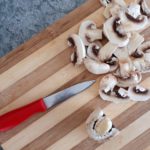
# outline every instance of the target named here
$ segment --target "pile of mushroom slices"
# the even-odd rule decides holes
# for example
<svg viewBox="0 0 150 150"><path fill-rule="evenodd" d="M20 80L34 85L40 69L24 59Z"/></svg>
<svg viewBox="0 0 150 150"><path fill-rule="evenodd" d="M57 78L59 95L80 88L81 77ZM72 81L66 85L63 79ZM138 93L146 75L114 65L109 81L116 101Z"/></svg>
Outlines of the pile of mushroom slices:
<svg viewBox="0 0 150 150"><path fill-rule="evenodd" d="M75 50L71 56L71 62L77 66L84 64L85 68L90 72L94 74L99 75L109 73L104 76L100 82L100 87L99 92L100 96L103 100L110 101L117 103L131 100L136 101L146 101L150 99L150 89L147 89L141 86L140 83L142 79L142 74L150 72L150 41L146 41L140 32L141 32L150 26L150 0L136 0L136 2L127 5L124 0L100 0L101 4L105 7L103 15L106 19L101 29L97 27L93 21L87 20L82 22L79 28L78 34L73 34L68 38L68 42L70 46L74 47ZM95 128L93 122L87 125L90 127L94 126L93 128L89 129L89 133L93 131L93 134L91 135L94 139L104 139L103 136L100 137L96 135L96 130L101 130ZM102 41L107 41L107 44L102 44Z"/></svg>

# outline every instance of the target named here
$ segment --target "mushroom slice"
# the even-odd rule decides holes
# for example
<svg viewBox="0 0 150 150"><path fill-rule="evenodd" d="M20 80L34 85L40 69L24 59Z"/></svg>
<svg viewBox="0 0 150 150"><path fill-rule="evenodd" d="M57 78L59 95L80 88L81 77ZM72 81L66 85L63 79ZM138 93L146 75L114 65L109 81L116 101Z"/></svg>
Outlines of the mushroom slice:
<svg viewBox="0 0 150 150"><path fill-rule="evenodd" d="M136 101L146 101L150 99L150 90L145 88L140 85L135 85L137 86L133 86L129 87L128 91L129 97L130 95L131 100Z"/></svg>
<svg viewBox="0 0 150 150"><path fill-rule="evenodd" d="M91 58L97 61L99 61L98 54L99 56L99 52L102 46L102 44L101 43L97 41L98 42L96 42L89 44L88 48L87 49L87 55Z"/></svg>
<svg viewBox="0 0 150 150"><path fill-rule="evenodd" d="M103 27L103 31L105 35L111 43L116 45L120 47L123 47L127 45L129 41L130 33L126 33L122 26L121 21L119 17L114 16L110 18L104 23Z"/></svg>
<svg viewBox="0 0 150 150"><path fill-rule="evenodd" d="M119 130L116 128L115 127L112 123L111 119L106 116L103 111L99 108L96 109L91 113L89 117L87 118L86 123L87 133L88 131L89 137L90 137L95 140L97 141L101 141L115 136L119 134Z"/></svg>
<svg viewBox="0 0 150 150"><path fill-rule="evenodd" d="M110 11L112 8L112 4L108 4L105 8L103 14L106 19L109 19L107 18L111 17L111 15Z"/></svg>
<svg viewBox="0 0 150 150"><path fill-rule="evenodd" d="M140 0L140 3L139 3L141 6L141 12L142 14L148 16L146 17L150 17L150 1L148 0Z"/></svg>
<svg viewBox="0 0 150 150"><path fill-rule="evenodd" d="M118 47L118 46L109 42L103 46L99 52L99 54L98 54L101 61L104 61L109 59L116 50Z"/></svg>
<svg viewBox="0 0 150 150"><path fill-rule="evenodd" d="M107 59L103 62L107 64L110 66L110 72L115 71L118 67L119 66L118 63L118 59L113 53L112 56L108 59Z"/></svg>
<svg viewBox="0 0 150 150"><path fill-rule="evenodd" d="M104 76L101 81L100 84L99 94L102 99L107 101L111 101L115 103L119 103L124 101L128 101L129 99L128 92L126 88L117 86L118 82L116 77L111 74L107 74L109 75Z"/></svg>
<svg viewBox="0 0 150 150"><path fill-rule="evenodd" d="M87 20L83 22L82 22L79 29L79 35L83 41L84 45L87 46L91 43L97 40L102 39L102 31L101 29L97 29L96 25L93 21Z"/></svg>
<svg viewBox="0 0 150 150"><path fill-rule="evenodd" d="M145 73L150 72L150 64L146 62L145 61L143 58L140 58L133 60L133 65L136 71L140 71L138 72Z"/></svg>
<svg viewBox="0 0 150 150"><path fill-rule="evenodd" d="M100 2L103 6L107 7L106 6L112 2L112 0L100 0Z"/></svg>
<svg viewBox="0 0 150 150"><path fill-rule="evenodd" d="M134 56L132 57L136 56L134 57L138 56L137 57L140 55L137 55L137 51L136 51L139 46L144 42L144 37L138 33L137 32L133 32L131 35L130 41L129 42L127 46L128 51L129 55Z"/></svg>
<svg viewBox="0 0 150 150"><path fill-rule="evenodd" d="M71 61L75 64L79 65L82 64L84 57L85 59L86 53L85 46L84 45L81 38L77 35L76 34L72 34L68 39L68 45L74 47L75 47L75 51L71 56Z"/></svg>
<svg viewBox="0 0 150 150"><path fill-rule="evenodd" d="M115 3L123 7L126 7L127 5L125 1L123 0L114 0L114 4Z"/></svg>
<svg viewBox="0 0 150 150"><path fill-rule="evenodd" d="M131 60L130 59L129 57L128 59L120 60L119 61L119 67L114 74L119 77L125 79L130 77L130 74L133 70L133 65Z"/></svg>
<svg viewBox="0 0 150 150"><path fill-rule="evenodd" d="M119 15L121 19L121 21L124 27L124 29L126 32L139 31L143 30L147 27L148 23L148 19L147 16L141 14L140 11L140 6L139 4L131 3L126 10L127 11L121 11L119 14Z"/></svg>
<svg viewBox="0 0 150 150"><path fill-rule="evenodd" d="M142 74L139 72L131 72L129 77L127 78L123 78L119 77L117 78L118 82L118 84L117 85L121 87L126 87L135 85L141 82L142 78Z"/></svg>
<svg viewBox="0 0 150 150"><path fill-rule="evenodd" d="M107 64L100 62L98 62L94 60L89 58L85 58L84 60L84 64L87 70L92 73L95 74L104 74L109 72L110 70L110 66Z"/></svg>
<svg viewBox="0 0 150 150"><path fill-rule="evenodd" d="M150 41L147 41L145 42L139 46L139 48L137 50L138 53L142 53L142 56L144 56L144 60L149 63L150 63Z"/></svg>

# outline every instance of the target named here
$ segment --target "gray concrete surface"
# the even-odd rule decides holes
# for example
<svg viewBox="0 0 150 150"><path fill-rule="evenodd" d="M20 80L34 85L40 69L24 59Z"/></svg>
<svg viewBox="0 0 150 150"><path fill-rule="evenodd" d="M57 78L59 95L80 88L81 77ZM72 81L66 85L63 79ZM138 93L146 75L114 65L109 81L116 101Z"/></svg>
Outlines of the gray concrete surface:
<svg viewBox="0 0 150 150"><path fill-rule="evenodd" d="M55 21L71 11L86 1L84 0L0 0L0 57L4 56L7 53L18 46L19 45L29 39L34 35L39 32L46 27L51 24Z"/></svg>

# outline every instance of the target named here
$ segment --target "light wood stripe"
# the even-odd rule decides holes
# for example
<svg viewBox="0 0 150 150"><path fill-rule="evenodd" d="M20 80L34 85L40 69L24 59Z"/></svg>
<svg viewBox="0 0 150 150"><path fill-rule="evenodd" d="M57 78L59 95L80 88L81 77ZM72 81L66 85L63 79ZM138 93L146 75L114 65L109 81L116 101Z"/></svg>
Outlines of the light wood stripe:
<svg viewBox="0 0 150 150"><path fill-rule="evenodd" d="M145 102L147 103L141 103L143 104L137 103L130 107L115 118L112 120L114 125L120 130L121 130L127 126L138 118L142 115L148 111L149 111L150 107L150 102ZM76 150L80 149L85 150L83 149L88 150L94 149L101 145L103 143L96 142L89 138L86 138L86 139L80 142L79 144L72 148L72 150ZM139 111L140 108L140 113Z"/></svg>
<svg viewBox="0 0 150 150"><path fill-rule="evenodd" d="M77 128L72 131L57 142L52 145L48 148L46 149L49 150L58 150L62 148L63 149L68 150L72 148L88 137L87 133L85 129L85 123L84 123ZM104 112L112 119L116 117L124 111L130 107L135 103L131 102L128 102L130 103L123 104L119 104L117 105L112 103L110 104L105 108L104 107ZM62 145L61 147L59 146ZM117 112L116 110L117 108ZM72 142L73 141L75 142Z"/></svg>
<svg viewBox="0 0 150 150"><path fill-rule="evenodd" d="M69 29L65 32L47 44L42 47L38 50L21 61L0 75L0 81L3 86L0 86L0 91L2 91L14 83L28 74L33 71L38 67L45 63L57 55L65 49L67 48L67 44L66 40L69 36L70 34L75 33L76 33L80 24L80 21L78 24ZM103 8L100 8L92 14L86 18L85 19L85 20L89 19L95 21L99 27L101 25L104 19L103 17L99 17L103 15L102 14ZM60 41L62 42L57 42ZM21 67L23 66L24 68Z"/></svg>
<svg viewBox="0 0 150 150"><path fill-rule="evenodd" d="M143 150L150 150L150 146L148 146L148 147Z"/></svg>
<svg viewBox="0 0 150 150"><path fill-rule="evenodd" d="M109 141L108 141L100 146L101 147L96 148L96 150L100 150L109 149L111 147L112 150L118 150L120 149L134 139L144 132L150 128L149 124L150 122L150 111L149 111L143 115L134 122L124 129L123 129L119 135L113 138Z"/></svg>
<svg viewBox="0 0 150 150"><path fill-rule="evenodd" d="M92 111L94 109L98 106L97 105L101 106L102 108L106 107L109 103L105 103L104 101L100 101L99 97L96 97L85 105L76 111L68 117L63 120L63 121L59 123L54 127L41 136L31 143L23 148L22 150L32 150L33 147L41 150L45 150L48 146L53 144L57 141L61 139L64 136L70 132L75 128L79 126L79 125L85 121L88 116ZM39 145L40 140L41 141L43 141L41 145ZM62 129L63 127L63 131Z"/></svg>
<svg viewBox="0 0 150 150"><path fill-rule="evenodd" d="M0 110L0 114L2 114L6 112L16 108L22 106L31 102L41 97L44 97L49 94L52 93L58 88L64 84L78 75L84 71L86 69L82 66L83 67L78 67L75 69L72 64L68 64L68 65L61 69L57 72L39 84L33 88L17 99L13 102L2 109ZM66 71L67 69L67 73Z"/></svg>
<svg viewBox="0 0 150 150"><path fill-rule="evenodd" d="M147 130L139 136L129 143L127 144L129 145L127 145L120 149L123 150L131 150L129 149L136 150L143 150L149 145L150 141L150 129Z"/></svg>
<svg viewBox="0 0 150 150"><path fill-rule="evenodd" d="M62 68L66 66L66 65L70 63L70 59L69 59L72 51L70 50L72 49L68 49L64 51L57 57L57 56L51 60L49 61L45 64L39 67L34 71L12 85L10 86L6 89L0 94L0 100L5 102L5 103L9 102L8 103L12 101L12 99L15 100L21 96L41 82L46 79L50 76L54 74L54 73L58 71ZM64 58L62 63L60 60L60 58ZM37 75L38 73L38 77Z"/></svg>
<svg viewBox="0 0 150 150"><path fill-rule="evenodd" d="M61 104L51 111L30 125L28 126L17 134L18 135L15 135L10 139L6 142L2 144L5 150L9 150L11 147L11 150L18 150L20 149L31 142L54 126L61 121L67 117L75 111L79 109L79 108L83 106L90 101L90 100L98 95L97 91L95 91L95 88L99 85L95 84L94 85L85 91L80 94L75 96ZM16 144L15 145L13 144L16 140ZM34 130L37 132L32 132ZM81 100L82 98L82 102ZM67 108L69 109L66 109Z"/></svg>

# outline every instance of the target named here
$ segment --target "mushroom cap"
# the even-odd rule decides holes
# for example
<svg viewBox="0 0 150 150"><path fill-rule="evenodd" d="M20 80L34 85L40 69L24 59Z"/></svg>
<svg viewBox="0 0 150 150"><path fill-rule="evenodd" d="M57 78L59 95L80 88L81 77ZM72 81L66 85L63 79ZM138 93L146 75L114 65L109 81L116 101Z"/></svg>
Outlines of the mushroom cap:
<svg viewBox="0 0 150 150"><path fill-rule="evenodd" d="M99 61L98 54L99 56L99 51L101 50L102 44L98 41L90 44L89 45L87 49L87 53L88 57L89 57L94 60Z"/></svg>
<svg viewBox="0 0 150 150"><path fill-rule="evenodd" d="M108 73L110 70L110 66L107 64L99 62L96 61L87 57L87 58L84 59L84 64L87 70L92 73L95 74L101 74Z"/></svg>
<svg viewBox="0 0 150 150"><path fill-rule="evenodd" d="M129 97L132 99L130 100L137 101L145 101L150 100L150 90L143 87L139 85L135 85L137 86L133 86L129 87L128 91Z"/></svg>
<svg viewBox="0 0 150 150"><path fill-rule="evenodd" d="M147 16L150 17L150 1L148 0L141 0L140 2L141 8L141 12L142 14Z"/></svg>
<svg viewBox="0 0 150 150"><path fill-rule="evenodd" d="M79 35L83 41L84 45L87 46L91 43L99 39L102 39L102 30L98 29L97 29L96 25L93 21L89 20L85 20L87 21L83 21L80 26L79 31Z"/></svg>
<svg viewBox="0 0 150 150"><path fill-rule="evenodd" d="M105 92L113 91L111 90L116 86L118 82L116 77L115 76L111 74L108 74L106 75L101 79L100 84L100 88L101 90L105 90Z"/></svg>
<svg viewBox="0 0 150 150"><path fill-rule="evenodd" d="M81 38L79 38L81 37L75 34L73 34L68 38L68 42L69 46L71 46L75 47L75 51L72 55L71 57L71 61L74 62L74 63L80 65L78 64L82 64L83 60L86 56L86 52L85 47L83 43ZM76 60L76 62L73 61Z"/></svg>
<svg viewBox="0 0 150 150"><path fill-rule="evenodd" d="M115 16L114 16L110 18L104 23L103 27L103 31L105 35L111 43L116 45L120 47L123 47L127 45L129 41L130 33L125 33L122 27L120 20L121 19Z"/></svg>
<svg viewBox="0 0 150 150"><path fill-rule="evenodd" d="M140 6L139 4L131 3L126 10L124 10L120 11L119 16L121 19L122 25L123 23L124 30L127 32L139 31L144 30L147 26L149 22L148 23L148 19L147 16L141 14L140 11Z"/></svg>
<svg viewBox="0 0 150 150"><path fill-rule="evenodd" d="M114 127L111 120L108 118L100 108L98 108L94 110L87 119L86 122L86 126L89 136L93 139L97 141L99 141L109 138L118 134L119 132L119 130Z"/></svg>

